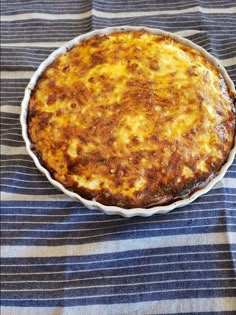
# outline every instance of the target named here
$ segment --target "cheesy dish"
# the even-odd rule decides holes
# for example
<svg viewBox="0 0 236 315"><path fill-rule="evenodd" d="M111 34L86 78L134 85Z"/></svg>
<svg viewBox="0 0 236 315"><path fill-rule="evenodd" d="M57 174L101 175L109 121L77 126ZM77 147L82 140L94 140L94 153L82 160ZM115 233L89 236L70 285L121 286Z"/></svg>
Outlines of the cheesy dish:
<svg viewBox="0 0 236 315"><path fill-rule="evenodd" d="M145 31L124 31L102 36L95 36L80 43L64 54L60 55L46 70L41 76L32 92L28 109L28 134L35 153L39 158L42 165L50 172L51 176L69 190L77 193L85 199L93 199L105 205L111 205L127 208L146 208L155 205L169 204L190 195L198 189L205 186L218 172L227 159L234 142L235 130L234 95L230 92L221 74L200 52L167 36L155 35Z"/></svg>

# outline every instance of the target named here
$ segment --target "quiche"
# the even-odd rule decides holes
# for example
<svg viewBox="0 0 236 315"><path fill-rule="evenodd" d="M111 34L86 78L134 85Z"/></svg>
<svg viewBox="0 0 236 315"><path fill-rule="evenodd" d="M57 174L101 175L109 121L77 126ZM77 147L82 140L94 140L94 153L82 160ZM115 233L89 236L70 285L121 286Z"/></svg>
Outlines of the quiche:
<svg viewBox="0 0 236 315"><path fill-rule="evenodd" d="M52 178L69 190L88 200L94 200L104 205L121 207L126 209L135 208L146 208L158 205L167 205L187 197L204 186L216 176L226 161L234 143L236 125L235 121L234 100L235 95L230 91L224 78L217 68L199 51L166 35L143 31L122 31L93 37L84 40L56 58L41 75L31 94L28 106L27 119L28 136L34 151L40 162L50 173Z"/></svg>

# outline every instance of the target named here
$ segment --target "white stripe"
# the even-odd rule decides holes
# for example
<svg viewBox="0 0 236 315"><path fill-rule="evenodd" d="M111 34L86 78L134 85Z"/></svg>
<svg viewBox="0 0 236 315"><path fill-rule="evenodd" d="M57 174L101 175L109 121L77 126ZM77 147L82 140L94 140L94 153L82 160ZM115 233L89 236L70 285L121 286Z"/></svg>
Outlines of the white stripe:
<svg viewBox="0 0 236 315"><path fill-rule="evenodd" d="M25 146L18 147L14 147L3 145L0 146L1 150L0 150L3 155L5 154L6 155L19 155L21 154L28 155L27 151Z"/></svg>
<svg viewBox="0 0 236 315"><path fill-rule="evenodd" d="M75 287L52 288L33 289L35 288L25 289L1 289L2 292L48 292L65 291L69 290L70 291L77 290L85 288L86 289L103 288L124 287L134 287L134 290L136 286L150 285L163 284L161 283L167 284L171 283L192 282L211 281L211 284L214 285L213 281L219 281L231 280L235 279L231 277L227 277L225 278L214 278L194 279L195 278L185 279L166 280L152 281L140 282L130 283L112 284L92 285L82 285Z"/></svg>
<svg viewBox="0 0 236 315"><path fill-rule="evenodd" d="M191 30L185 30L173 32L179 35L180 36L186 37L201 33L207 33L204 31L193 30L189 29Z"/></svg>
<svg viewBox="0 0 236 315"><path fill-rule="evenodd" d="M7 105L3 105L0 107L0 111L6 113L10 113L19 114L21 110L20 106L13 106Z"/></svg>
<svg viewBox="0 0 236 315"><path fill-rule="evenodd" d="M34 71L1 71L1 79L27 79L31 78L34 73Z"/></svg>
<svg viewBox="0 0 236 315"><path fill-rule="evenodd" d="M224 59L220 60L220 62L224 67L231 66L236 64L236 57L231 57L233 58Z"/></svg>
<svg viewBox="0 0 236 315"><path fill-rule="evenodd" d="M163 314L161 315L170 314L175 314L177 310L182 313L193 313L218 312L235 311L235 297L219 297L217 298L199 298L177 299L166 300L146 301L131 303L108 304L90 305L81 305L66 307L37 307L37 315L50 315L54 314L57 315L61 314L66 315L84 314L103 315L118 315L122 314L124 315ZM18 307L12 306L8 307L2 306L2 311L4 315L36 315L36 307Z"/></svg>
<svg viewBox="0 0 236 315"><path fill-rule="evenodd" d="M64 194L42 195L38 195L32 196L24 194L18 194L5 192L1 192L1 200L4 201L46 201L73 201L73 199L68 196L67 196ZM78 208L80 208L80 204L78 202Z"/></svg>
<svg viewBox="0 0 236 315"><path fill-rule="evenodd" d="M106 12L100 11L93 9L81 14L58 14L36 13L29 13L10 15L1 16L2 22L10 22L15 21L36 19L55 20L78 20L87 18L92 16L92 15L97 17L110 19L119 18L128 18L137 17L152 16L169 15L173 15L187 13L199 12L211 14L231 14L236 13L236 7L226 8L205 8L198 6L193 7L179 10L166 10L162 11L158 10L151 11L129 12Z"/></svg>
<svg viewBox="0 0 236 315"><path fill-rule="evenodd" d="M236 187L236 180L232 178L224 178L214 186L213 189L226 188L231 188L235 189Z"/></svg>
<svg viewBox="0 0 236 315"><path fill-rule="evenodd" d="M21 245L17 246L6 245L2 245L1 252L2 258L7 257L15 257L19 258L28 257L56 257L80 255L80 256L94 254L92 255L109 253L122 251L137 250L156 248L161 248L183 246L208 245L236 243L236 232L228 232L226 233L211 233L199 234L177 235L173 236L171 235L159 237L153 237L141 239L125 239L105 242L105 247L103 242L87 243L79 245L73 245L73 244L58 246L25 246Z"/></svg>

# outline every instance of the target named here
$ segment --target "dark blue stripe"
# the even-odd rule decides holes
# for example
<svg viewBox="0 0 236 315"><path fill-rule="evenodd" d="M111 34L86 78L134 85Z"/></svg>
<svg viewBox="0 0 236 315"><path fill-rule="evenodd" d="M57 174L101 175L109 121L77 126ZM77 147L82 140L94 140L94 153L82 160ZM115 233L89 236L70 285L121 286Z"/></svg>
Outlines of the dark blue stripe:
<svg viewBox="0 0 236 315"><path fill-rule="evenodd" d="M144 231L139 231L134 228L131 230L124 230L120 229L116 235L114 232L96 234L94 235L86 235L79 232L56 232L52 234L44 232L40 235L33 230L30 232L14 233L10 232L2 234L2 238L6 236L6 239L2 239L2 245L35 246L56 246L70 244L70 245L92 243L97 242L101 242L120 240L129 238L130 239L140 239L147 238L147 242L149 237L157 237L168 236L181 235L208 234L206 233L221 233L236 232L236 225L232 226L228 225L216 225L216 221L213 221L213 226L204 225L196 227L192 227L191 225L178 227L177 229L169 229L165 230L161 228L158 230L151 230L147 229ZM17 239L9 239L13 236L17 237ZM57 237L63 239L56 239ZM86 238L80 238L84 236ZM66 237L66 239L62 238Z"/></svg>
<svg viewBox="0 0 236 315"><path fill-rule="evenodd" d="M39 187L38 189L36 184L30 186L27 190L23 187L26 187L26 184L22 185L18 184L17 185L13 183L10 182L8 185L0 185L0 188L2 192L14 193L19 194L26 194L34 196L35 195L51 195L60 194L61 191L55 188L51 185L52 186L47 186L51 184L45 184L47 185L46 189L43 189L43 187Z"/></svg>
<svg viewBox="0 0 236 315"><path fill-rule="evenodd" d="M81 299L75 298L80 295L75 291L70 300L66 300L67 294L65 293L62 295L60 300L54 300L55 295L51 292L49 300L43 301L39 299L39 295L36 296L36 301L32 301L30 296L28 301L23 301L21 298L16 301L7 301L2 298L2 303L6 306L32 306L36 307L55 306L61 307L68 306L84 305L103 304L128 303L134 303L148 301L168 300L173 299L200 298L229 297L235 297L235 289L214 289L210 288L207 290L190 290L188 291L184 288L180 291L161 292L153 293L139 293L140 289L136 291L135 295L120 295L123 291L121 287L120 291L117 291L117 296L99 297L94 297ZM151 288L149 285L149 291ZM48 298L48 293L46 298ZM111 292L111 288L109 291Z"/></svg>
<svg viewBox="0 0 236 315"><path fill-rule="evenodd" d="M153 0L151 1L127 1L123 4L122 1L98 1L94 0L93 2L84 0L82 1L73 1L59 2L56 7L51 3L46 2L42 7L42 0L37 3L21 4L20 9L17 5L18 2L12 3L6 3L3 0L2 9L2 14L5 15L15 14L29 12L36 12L45 13L60 14L63 10L63 13L73 13L77 12L82 13L87 11L93 8L105 12L120 12L141 11L139 12L154 10L168 10L185 9L193 7L200 5L204 8L229 8L235 5L234 1L224 1L224 3L220 3L217 1L207 1L191 0L186 2L182 1L171 1L159 0L158 2Z"/></svg>
<svg viewBox="0 0 236 315"><path fill-rule="evenodd" d="M214 208L222 208L222 211L227 210L227 207L231 208L235 210L234 206L236 205L235 194L236 196L236 189L227 188L219 188L211 191L203 196L199 198L194 202L184 207L176 209L168 214L161 215L157 215L145 218L140 217L128 218L123 218L119 216L113 216L111 217L104 215L99 211L91 210L84 208L85 212L81 212L81 206L79 202L75 201L47 201L43 202L37 201L2 201L1 206L1 210L2 214L9 214L11 213L15 215L22 213L30 215L33 213L44 215L50 214L51 215L63 214L64 212L68 213L68 218L72 214L84 214L82 215L90 214L97 213L101 216L103 221L106 217L109 221L115 218L120 218L125 222L133 220L143 220L147 222L151 220L158 220L162 218L167 220L179 215L185 215L189 217L189 212L193 216L199 217L198 210L209 210L208 215L214 213ZM213 205L210 209L208 203L207 205L207 201L217 201L217 203ZM222 203L223 203L226 198L229 203L225 209ZM210 196L211 193L218 194L218 196ZM180 213L185 210L187 214ZM228 196L225 194L232 194L232 196ZM42 175L40 175L39 180L41 177L45 177ZM70 220L74 220L71 217ZM201 202L205 202L203 203L199 204Z"/></svg>
<svg viewBox="0 0 236 315"><path fill-rule="evenodd" d="M28 41L67 41L85 32L110 26L119 26L123 24L134 25L140 25L163 29L170 32L190 29L194 29L200 31L204 31L211 35L211 40L213 43L218 41L213 39L221 34L227 32L226 37L228 36L231 40L235 38L235 35L233 31L236 25L233 15L221 14L202 15L201 23L199 23L199 12L193 12L193 13L175 15L161 16L156 17L154 13L153 16L146 16L122 18L102 18L95 16L80 20L71 20L66 23L61 21L35 20L4 22L2 26L2 42L6 43ZM50 28L50 32L45 39L45 37L41 27L39 27L39 23L44 25L44 28ZM222 22L226 20L223 31L219 23L220 18ZM32 28L32 32L22 32L27 28ZM10 30L13 36L9 37L9 26L11 26ZM21 38L16 37L17 34L21 34ZM235 48L231 50L235 52Z"/></svg>
<svg viewBox="0 0 236 315"><path fill-rule="evenodd" d="M92 7L92 5L91 1L83 0L79 0L81 1L68 1L59 3L58 1L56 5L53 3L48 3L48 1L38 1L38 3L31 3L31 1L27 2L24 3L19 6L19 2L15 1L12 3L8 1L2 1L2 15L9 15L22 13L33 12L54 14L69 13L75 13L75 11L77 11L81 13L89 11Z"/></svg>

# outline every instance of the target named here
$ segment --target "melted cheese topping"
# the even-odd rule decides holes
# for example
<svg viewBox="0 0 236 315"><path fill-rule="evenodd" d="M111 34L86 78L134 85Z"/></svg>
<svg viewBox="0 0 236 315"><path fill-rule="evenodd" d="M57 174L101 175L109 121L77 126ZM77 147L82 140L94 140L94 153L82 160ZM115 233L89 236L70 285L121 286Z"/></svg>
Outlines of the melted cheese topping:
<svg viewBox="0 0 236 315"><path fill-rule="evenodd" d="M233 101L228 92L223 80L215 68L198 52L168 37L141 32L123 32L100 37L96 36L76 46L72 50L58 58L45 72L37 84L30 101L28 122L29 126L29 135L42 162L49 170L54 178L61 182L64 186L87 198L93 198L105 204L127 207L146 207L156 204L167 203L192 193L196 187L201 186L216 174L226 159L232 146L235 130L235 118L233 112Z"/></svg>

